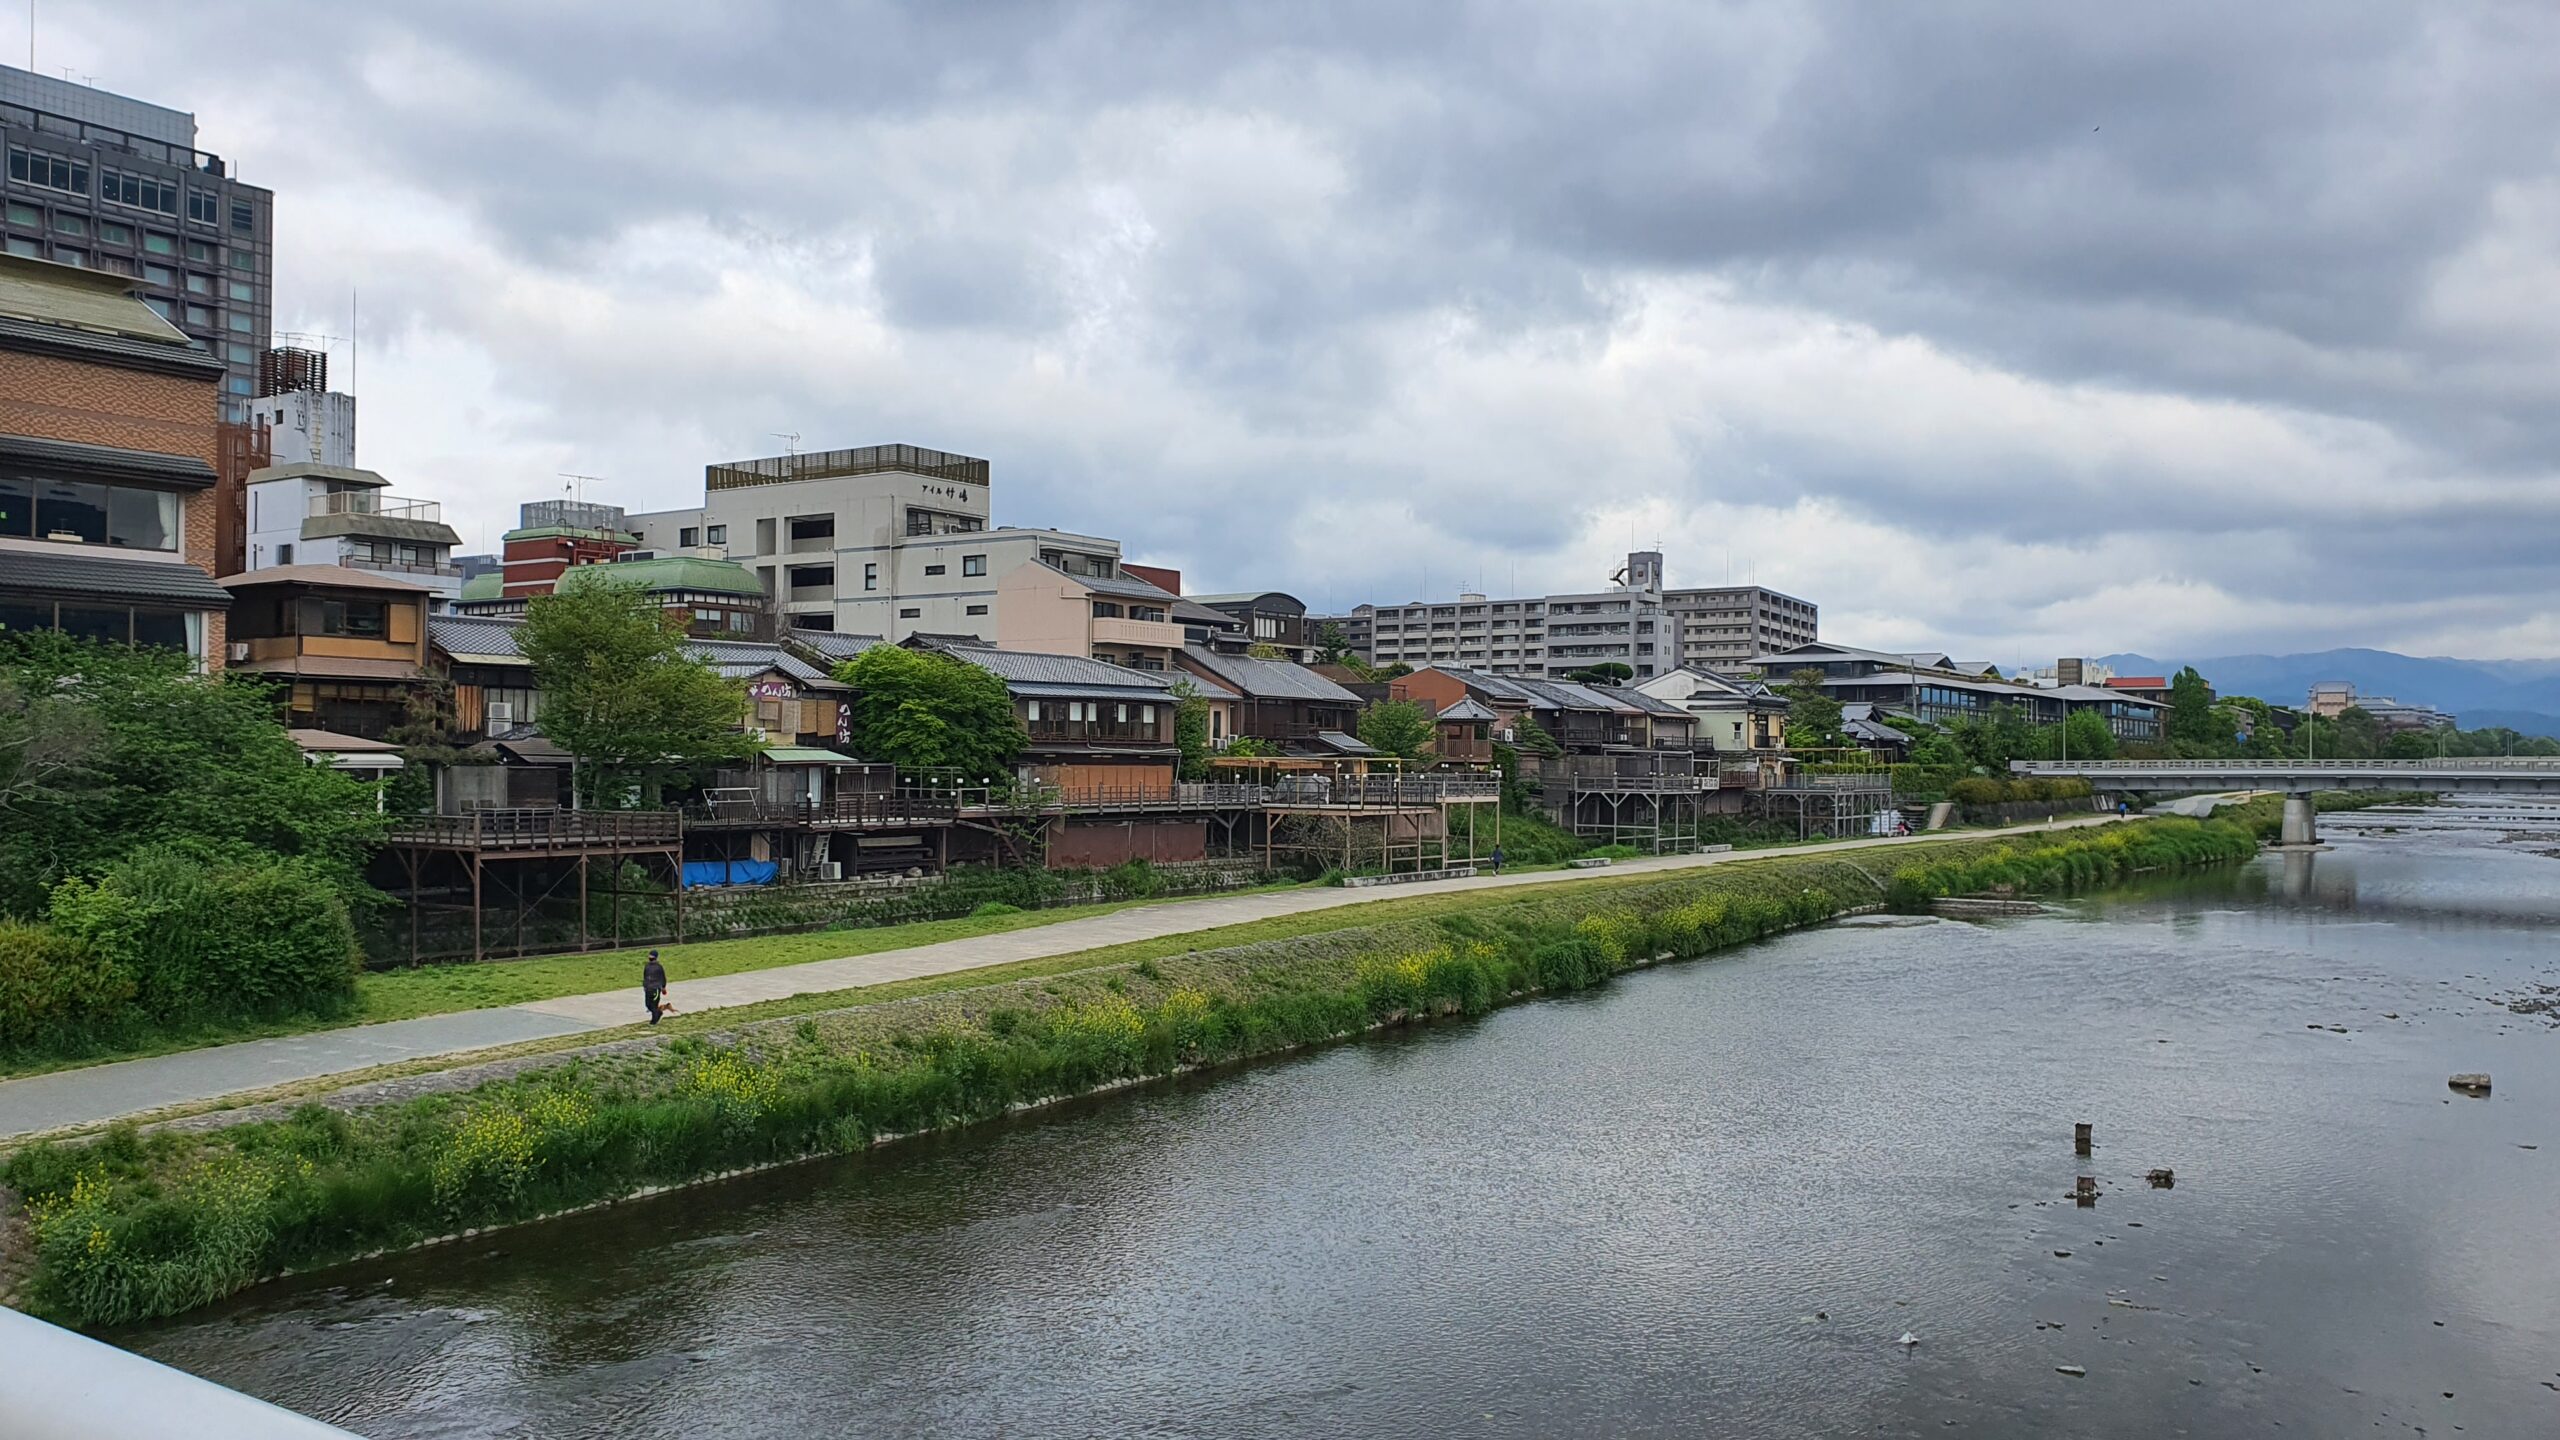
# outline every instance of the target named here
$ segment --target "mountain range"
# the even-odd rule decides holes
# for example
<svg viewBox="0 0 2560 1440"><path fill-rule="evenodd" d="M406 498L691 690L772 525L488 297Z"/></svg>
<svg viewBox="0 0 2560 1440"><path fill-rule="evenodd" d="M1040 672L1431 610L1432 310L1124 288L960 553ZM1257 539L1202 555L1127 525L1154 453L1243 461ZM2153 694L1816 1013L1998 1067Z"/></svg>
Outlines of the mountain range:
<svg viewBox="0 0 2560 1440"><path fill-rule="evenodd" d="M2163 659L2128 653L2098 657L2119 675L2170 675L2190 663L2221 693L2250 695L2278 704L2300 705L2315 682L2351 682L2361 693L2428 705L2456 714L2462 729L2506 727L2522 733L2560 737L2560 660L2497 661L2411 656L2381 650L2350 648L2289 655L2250 655Z"/></svg>

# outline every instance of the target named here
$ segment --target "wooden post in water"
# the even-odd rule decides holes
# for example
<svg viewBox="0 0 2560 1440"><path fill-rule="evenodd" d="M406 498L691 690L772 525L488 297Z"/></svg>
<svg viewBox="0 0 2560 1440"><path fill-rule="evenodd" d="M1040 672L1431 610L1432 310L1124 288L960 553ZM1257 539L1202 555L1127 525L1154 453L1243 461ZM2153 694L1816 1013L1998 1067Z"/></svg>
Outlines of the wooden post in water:
<svg viewBox="0 0 2560 1440"><path fill-rule="evenodd" d="M2074 1137L2075 1153L2082 1156L2089 1156L2093 1150L2093 1125L2089 1122L2078 1122L2074 1128Z"/></svg>

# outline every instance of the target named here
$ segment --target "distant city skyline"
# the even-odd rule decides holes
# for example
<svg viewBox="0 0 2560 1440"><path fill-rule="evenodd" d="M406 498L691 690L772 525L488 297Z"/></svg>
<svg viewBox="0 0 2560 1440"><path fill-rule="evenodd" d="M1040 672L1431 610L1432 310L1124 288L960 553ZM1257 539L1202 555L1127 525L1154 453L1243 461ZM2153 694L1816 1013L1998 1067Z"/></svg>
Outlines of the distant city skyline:
<svg viewBox="0 0 2560 1440"><path fill-rule="evenodd" d="M2560 369L2560 96L2546 82L2560 19L2549 7L2153 6L2091 44L2085 15L2020 4L1947 26L1926 13L1816 4L1737 11L1631 4L1611 18L1461 8L1427 27L1364 7L1186 12L618 6L608 27L583 12L466 3L406 14L296 0L217 8L143 0L43 15L38 67L194 116L236 175L275 193L273 330L347 346L360 296L364 466L444 504L469 550L489 550L520 502L564 494L561 472L600 476L585 496L643 511L688 504L707 461L774 450L910 443L989 457L998 521L1108 535L1206 589L1286 588L1320 612L1478 590L1540 595L1595 587L1631 547L1664 549L1680 585L1755 582L1819 604L1826 638L2047 662L2063 654L2296 652L2345 645L2500 659L2560 655ZM922 58L844 85L864 56Z"/></svg>

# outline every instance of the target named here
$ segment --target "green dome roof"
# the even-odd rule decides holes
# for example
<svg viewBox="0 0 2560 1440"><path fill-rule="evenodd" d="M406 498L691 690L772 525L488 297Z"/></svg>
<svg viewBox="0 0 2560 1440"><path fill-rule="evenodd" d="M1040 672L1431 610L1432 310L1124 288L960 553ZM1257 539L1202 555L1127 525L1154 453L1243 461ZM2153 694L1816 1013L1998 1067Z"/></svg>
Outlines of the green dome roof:
<svg viewBox="0 0 2560 1440"><path fill-rule="evenodd" d="M573 566L562 575L555 588L566 591L597 583L635 584L653 593L677 592L722 593L761 600L764 590L751 571L735 561L692 556L666 556L645 560Z"/></svg>

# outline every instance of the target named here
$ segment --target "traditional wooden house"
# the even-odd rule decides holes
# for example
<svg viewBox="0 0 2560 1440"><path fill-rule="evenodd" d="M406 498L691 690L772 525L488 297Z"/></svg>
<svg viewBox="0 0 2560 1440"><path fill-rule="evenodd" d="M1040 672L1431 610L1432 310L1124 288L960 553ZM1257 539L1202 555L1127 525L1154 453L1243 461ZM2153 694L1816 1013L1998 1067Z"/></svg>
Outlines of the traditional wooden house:
<svg viewBox="0 0 2560 1440"><path fill-rule="evenodd" d="M337 565L287 565L246 572L217 581L231 596L227 668L277 679L289 725L379 740L406 715L411 697L428 681L428 586Z"/></svg>
<svg viewBox="0 0 2560 1440"><path fill-rule="evenodd" d="M1185 647L1175 662L1200 681L1220 687L1236 696L1234 735L1269 744L1288 754L1365 761L1377 753L1355 736L1361 701L1354 693L1300 665L1219 652L1195 645Z"/></svg>

